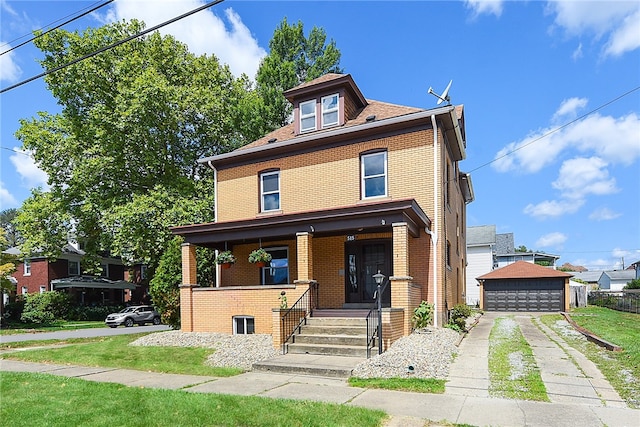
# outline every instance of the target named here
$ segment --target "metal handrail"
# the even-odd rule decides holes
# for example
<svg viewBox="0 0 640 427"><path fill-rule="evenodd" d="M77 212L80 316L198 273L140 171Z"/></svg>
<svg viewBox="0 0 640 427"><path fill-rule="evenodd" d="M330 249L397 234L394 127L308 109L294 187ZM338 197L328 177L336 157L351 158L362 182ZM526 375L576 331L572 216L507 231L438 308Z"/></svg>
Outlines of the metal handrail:
<svg viewBox="0 0 640 427"><path fill-rule="evenodd" d="M282 344L282 354L287 354L287 348L286 344L294 337L296 330L299 331L301 326L307 323L307 319L312 313L312 311L318 307L317 303L318 297L318 283L313 282L309 287L300 297L281 317L282 327L282 334L285 338Z"/></svg>
<svg viewBox="0 0 640 427"><path fill-rule="evenodd" d="M376 308L370 310L366 317L367 333L367 359L371 357L371 348L375 345L375 341L379 334L378 327L379 327L378 318L379 318L378 313Z"/></svg>
<svg viewBox="0 0 640 427"><path fill-rule="evenodd" d="M371 324L376 323L375 330L377 336L378 344L378 354L383 354L382 342L383 344L382 317L382 296L387 286L391 283L387 278L387 280L383 287L381 284L377 284L377 289L374 294L374 298L376 301L376 308L371 310L367 316L367 334L368 338L367 345L367 358L371 357L370 356L370 344L373 339L374 341L376 337L372 332L370 335L369 326L369 317L370 315L372 320ZM373 322L373 318L372 314L374 311L377 312L377 322Z"/></svg>

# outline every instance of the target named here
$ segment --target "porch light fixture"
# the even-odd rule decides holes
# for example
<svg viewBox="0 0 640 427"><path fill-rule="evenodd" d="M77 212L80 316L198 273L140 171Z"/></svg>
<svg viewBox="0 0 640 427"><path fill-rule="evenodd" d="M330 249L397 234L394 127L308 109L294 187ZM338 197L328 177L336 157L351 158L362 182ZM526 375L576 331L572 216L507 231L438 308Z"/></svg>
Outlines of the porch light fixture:
<svg viewBox="0 0 640 427"><path fill-rule="evenodd" d="M373 277L375 281L378 286L382 285L383 282L385 278L385 275L381 274L379 270L378 273L373 275Z"/></svg>

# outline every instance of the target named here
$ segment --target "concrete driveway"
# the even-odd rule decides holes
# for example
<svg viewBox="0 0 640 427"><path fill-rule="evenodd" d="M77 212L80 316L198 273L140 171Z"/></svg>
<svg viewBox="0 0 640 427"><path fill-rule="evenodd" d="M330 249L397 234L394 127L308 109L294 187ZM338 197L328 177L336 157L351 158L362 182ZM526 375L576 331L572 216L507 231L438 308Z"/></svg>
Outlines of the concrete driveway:
<svg viewBox="0 0 640 427"><path fill-rule="evenodd" d="M563 338L540 322L540 313L509 313L487 312L480 319L478 323L468 334L459 346L459 353L451 367L446 389L446 394L485 397L489 397L489 388L490 384L488 366L489 335L496 319L502 317L510 317L517 323L524 337L531 347L549 398L552 403L569 404L582 404L608 407L627 408L625 403L594 364L578 351L569 346Z"/></svg>

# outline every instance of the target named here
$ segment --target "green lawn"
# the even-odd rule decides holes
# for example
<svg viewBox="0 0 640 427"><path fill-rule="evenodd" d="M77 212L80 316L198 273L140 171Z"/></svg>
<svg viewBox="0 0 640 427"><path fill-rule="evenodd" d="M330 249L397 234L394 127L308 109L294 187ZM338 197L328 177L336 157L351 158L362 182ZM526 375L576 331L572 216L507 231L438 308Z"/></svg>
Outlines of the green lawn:
<svg viewBox="0 0 640 427"><path fill-rule="evenodd" d="M522 334L518 325L511 316L502 318L497 318L490 334L489 347L489 370L490 382L489 393L495 397L540 401L549 401L546 390L530 346Z"/></svg>
<svg viewBox="0 0 640 427"><path fill-rule="evenodd" d="M372 388L425 393L442 394L445 390L445 380L428 378L427 379L415 378L371 378L365 379L361 378L351 377L348 381L351 386L363 388Z"/></svg>
<svg viewBox="0 0 640 427"><path fill-rule="evenodd" d="M579 325L605 340L622 347L623 352L611 352L582 338L578 338L562 334L562 329L555 323L564 319L559 315L546 315L541 318L544 323L558 332L572 346L578 350L595 363L606 378L630 407L640 408L640 315L622 312L600 307L590 306L585 308L574 309L570 314L573 320Z"/></svg>
<svg viewBox="0 0 640 427"><path fill-rule="evenodd" d="M387 414L380 411L344 405L255 397L192 393L181 391L131 387L110 383L98 383L43 374L3 372L0 384L0 394L2 398L0 417L14 427L61 426L174 426L336 426L382 426Z"/></svg>
<svg viewBox="0 0 640 427"><path fill-rule="evenodd" d="M214 376L231 376L241 373L242 369L234 368L225 368L206 366L205 361L208 355L212 354L215 350L210 348L130 346L127 344L146 334L135 334L98 338L69 340L66 345L54 348L46 348L7 353L0 357L36 362L67 363L71 361L76 365L110 367L153 371L158 372ZM35 343L25 343L25 345L5 344L2 348L10 348L49 344L64 344L60 340Z"/></svg>

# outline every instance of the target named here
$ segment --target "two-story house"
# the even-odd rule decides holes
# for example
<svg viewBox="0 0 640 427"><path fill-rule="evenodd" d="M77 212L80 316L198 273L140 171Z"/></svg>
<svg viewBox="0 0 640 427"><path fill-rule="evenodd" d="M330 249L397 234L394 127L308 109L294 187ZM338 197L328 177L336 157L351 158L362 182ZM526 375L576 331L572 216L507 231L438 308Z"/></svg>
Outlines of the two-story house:
<svg viewBox="0 0 640 427"><path fill-rule="evenodd" d="M465 158L466 145L463 107L448 105L429 110L390 104L366 99L350 75L328 74L284 92L294 108L293 122L236 151L199 160L213 170L215 180L216 222L176 227L172 232L183 237L183 284L181 288L181 326L183 331L212 331L230 333L272 333L275 346L281 342L279 300L284 290L290 306L311 288L316 294L312 309L366 309L374 305L377 285L373 276L380 271L389 283L382 297L385 345L410 332L413 310L424 300L435 304L435 324L442 325L451 306L464 302L466 205L474 199L470 176L460 171L457 163ZM232 268L218 270L217 288L199 287L196 280L195 246L230 250L238 259ZM262 247L272 255L271 263L259 268L247 261L250 251Z"/></svg>

